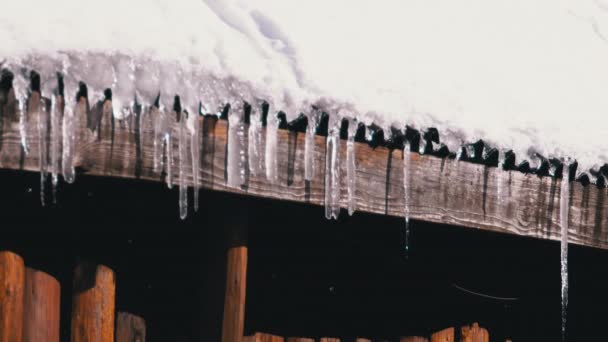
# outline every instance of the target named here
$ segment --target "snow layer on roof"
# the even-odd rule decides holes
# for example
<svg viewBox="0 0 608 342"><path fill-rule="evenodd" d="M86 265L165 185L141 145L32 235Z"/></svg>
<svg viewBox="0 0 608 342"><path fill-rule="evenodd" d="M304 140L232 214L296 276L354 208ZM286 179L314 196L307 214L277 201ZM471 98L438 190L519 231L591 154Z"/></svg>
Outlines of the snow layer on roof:
<svg viewBox="0 0 608 342"><path fill-rule="evenodd" d="M577 158L584 168L608 161L608 148L605 143L608 132L608 0L489 0L384 0L380 1L210 0L110 0L102 1L60 0L45 2L34 0L8 0L0 6L0 59L30 55L75 52L119 53L150 58L161 63L176 62L186 73L203 70L219 77L230 77L248 84L261 96L274 101L292 118L308 103L324 98L326 104L353 104L357 118L368 123L373 120L383 126L409 124L419 128L437 127L452 149L460 142L484 139L497 147L515 150L519 156L536 152L548 156Z"/></svg>

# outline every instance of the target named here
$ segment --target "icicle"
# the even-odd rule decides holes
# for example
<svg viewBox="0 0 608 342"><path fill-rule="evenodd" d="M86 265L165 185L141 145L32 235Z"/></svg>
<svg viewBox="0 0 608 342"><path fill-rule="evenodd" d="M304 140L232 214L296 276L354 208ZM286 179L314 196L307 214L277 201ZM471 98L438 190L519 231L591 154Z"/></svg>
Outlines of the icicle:
<svg viewBox="0 0 608 342"><path fill-rule="evenodd" d="M404 243L404 247L406 255L407 256L409 252L409 241L410 229L409 225L410 215L410 175L411 153L411 149L410 145L408 141L406 141L404 146L403 153L403 158L404 162L403 167L403 178L404 200L404 216L405 220Z"/></svg>
<svg viewBox="0 0 608 342"><path fill-rule="evenodd" d="M357 119L350 119L348 127L347 152L347 178L348 200L348 213L352 216L356 209L356 162L355 145L355 141L354 141L357 129Z"/></svg>
<svg viewBox="0 0 608 342"><path fill-rule="evenodd" d="M61 135L60 131L61 127L60 120L60 114L58 109L59 103L54 93L51 97L51 125L50 150L51 166L50 164L51 172L51 177L53 197L53 202L56 203L56 190L58 183L58 176L60 172L60 139Z"/></svg>
<svg viewBox="0 0 608 342"><path fill-rule="evenodd" d="M162 171L163 165L163 160L164 138L165 133L164 122L164 115L162 111L156 106L152 106L150 110L151 114L155 121L154 126L154 154L153 158L154 164L154 172L159 173Z"/></svg>
<svg viewBox="0 0 608 342"><path fill-rule="evenodd" d="M172 133L172 127L170 124L170 119L168 111L163 107L159 108L154 105L151 110L156 116L154 139L154 171L158 173L162 172L164 166L165 166L167 186L170 190L173 185L172 173L173 165ZM166 164L163 163L163 155L166 159Z"/></svg>
<svg viewBox="0 0 608 342"><path fill-rule="evenodd" d="M38 138L38 150L40 177L40 198L42 206L46 205L45 204L45 185L47 174L47 163L48 159L47 152L47 138L48 130L47 119L48 115L45 103L45 101L41 99L39 105L40 110L36 114L37 118Z"/></svg>
<svg viewBox="0 0 608 342"><path fill-rule="evenodd" d="M321 116L321 111L315 108L307 114L307 118L308 124L306 129L305 146L305 180L310 181L314 180L315 172L315 160L314 156L315 152L315 138Z"/></svg>
<svg viewBox="0 0 608 342"><path fill-rule="evenodd" d="M25 155L29 154L29 149L27 135L27 95L27 91L28 87L25 78L21 75L16 76L13 85L14 90L16 98L18 102L19 110L19 124L20 140L23 151Z"/></svg>
<svg viewBox="0 0 608 342"><path fill-rule="evenodd" d="M200 187L199 183L200 161L200 149L201 145L200 134L200 127L197 115L192 114L190 120L193 120L193 125L190 138L191 140L191 151L192 171L193 179L194 201L194 211L197 212L199 207L199 197Z"/></svg>
<svg viewBox="0 0 608 342"><path fill-rule="evenodd" d="M564 168L561 185L560 198L560 213L561 235L561 286L562 308L562 326L561 324L562 332L562 341L566 340L565 339L567 310L568 302L568 240L569 218L568 220L569 212L569 196L570 192L569 185L570 171L569 164L564 163Z"/></svg>
<svg viewBox="0 0 608 342"><path fill-rule="evenodd" d="M325 174L325 215L327 219L337 219L340 212L340 138L340 129L341 121L336 112L330 117L327 140Z"/></svg>
<svg viewBox="0 0 608 342"><path fill-rule="evenodd" d="M269 108L269 114L267 118L266 134L265 153L265 158L266 176L269 181L273 184L278 183L278 176L277 151L277 138L279 121L276 114L270 114L274 108Z"/></svg>
<svg viewBox="0 0 608 342"><path fill-rule="evenodd" d="M164 115L164 133L163 138L165 150L166 162L166 172L167 176L166 179L168 188L171 189L173 188L173 153L172 126L170 122L170 118L169 114L165 111L163 111ZM176 114L173 111L172 114Z"/></svg>
<svg viewBox="0 0 608 342"><path fill-rule="evenodd" d="M251 175L256 176L260 174L263 167L262 143L262 126L261 115L263 103L261 101L256 105L251 107L248 141L249 170Z"/></svg>
<svg viewBox="0 0 608 342"><path fill-rule="evenodd" d="M235 188L239 188L245 181L245 169L246 163L245 146L244 113L243 103L238 103L238 101L232 104L228 117L229 125L228 139L227 182L228 186Z"/></svg>
<svg viewBox="0 0 608 342"><path fill-rule="evenodd" d="M66 182L71 184L75 181L74 158L76 119L76 104L74 100L72 88L66 88L65 105L63 120L63 146L62 166L63 176Z"/></svg>
<svg viewBox="0 0 608 342"><path fill-rule="evenodd" d="M185 113L183 111L180 115L178 136L179 144L178 150L179 156L179 203L180 217L183 221L187 217L188 207L187 185L186 178L187 156L187 143L188 145L187 135L186 118L184 117Z"/></svg>

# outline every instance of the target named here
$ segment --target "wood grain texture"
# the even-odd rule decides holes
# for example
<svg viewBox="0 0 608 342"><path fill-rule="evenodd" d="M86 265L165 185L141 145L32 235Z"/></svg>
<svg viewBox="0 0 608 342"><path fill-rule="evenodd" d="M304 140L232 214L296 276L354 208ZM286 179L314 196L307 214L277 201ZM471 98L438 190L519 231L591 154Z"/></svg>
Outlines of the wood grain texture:
<svg viewBox="0 0 608 342"><path fill-rule="evenodd" d="M25 282L25 268L23 259L19 255L6 251L0 251L0 342L22 342L23 316L23 306Z"/></svg>
<svg viewBox="0 0 608 342"><path fill-rule="evenodd" d="M51 342L59 342L60 336L60 284L55 278L41 271L29 268L26 268L26 273L24 303L23 342L36 342L40 341Z"/></svg>
<svg viewBox="0 0 608 342"><path fill-rule="evenodd" d="M249 336L246 336L243 341L244 342L284 342L284 338L283 337L269 334L261 333L258 332L253 335Z"/></svg>
<svg viewBox="0 0 608 342"><path fill-rule="evenodd" d="M461 328L461 342L489 342L490 337L489 336L489 332L485 329L480 327L477 323L473 323L472 326L465 326Z"/></svg>
<svg viewBox="0 0 608 342"><path fill-rule="evenodd" d="M123 312L118 312L116 319L116 342L146 342L146 327L145 320L141 317L129 313Z"/></svg>
<svg viewBox="0 0 608 342"><path fill-rule="evenodd" d="M465 162L412 153L408 161L411 180L410 215L411 219L448 224L544 239L560 240L559 196L561 180L549 177L542 177ZM213 190L299 202L314 205L324 205L324 191L325 137L315 136L315 152L316 178L310 182L304 181L304 134L279 129L277 158L279 167L279 179L275 184L268 181L263 172L258 176L246 175L245 184L238 189L227 186L226 178L227 122L209 117L198 117L198 124L202 129L199 180L201 186ZM112 120L109 100L102 103L95 99L90 100L99 104L100 126L95 131L86 128L87 108L97 106L89 106L81 98L75 159L76 167L84 174L163 181L163 172L154 172L153 161L153 124L159 110L144 109L140 117L133 115L123 120ZM359 211L396 216L404 216L403 170L403 151L379 147L374 149L365 144L356 143L356 206ZM570 188L569 239L570 243L608 249L608 189L574 183ZM38 171L36 116L45 112L33 112L27 117L29 154L23 155L19 142L18 117L14 112L15 104L11 92L7 101L0 105L2 112L0 136L0 168ZM342 161L342 175L341 207L347 208L346 167ZM178 152L173 154L173 176L178 174ZM193 178L191 168L187 168L186 173L190 186ZM177 151L177 133L170 144ZM346 142L341 140L342 155L346 155ZM177 132L177 125L173 121L173 133ZM262 145L266 137L262 133Z"/></svg>
<svg viewBox="0 0 608 342"><path fill-rule="evenodd" d="M241 342L243 338L244 326L247 265L247 247L241 246L239 247L233 247L228 249L227 264L226 287L224 307L222 335L222 342Z"/></svg>
<svg viewBox="0 0 608 342"><path fill-rule="evenodd" d="M455 329L453 328L448 328L441 331L432 334L431 338L431 342L454 342L455 340Z"/></svg>
<svg viewBox="0 0 608 342"><path fill-rule="evenodd" d="M297 337L289 337L288 339L287 337L287 342L315 342L315 339L311 338Z"/></svg>
<svg viewBox="0 0 608 342"><path fill-rule="evenodd" d="M72 303L71 342L87 342L91 341L102 342L114 342L115 312L114 313L115 302L115 276L113 271L106 266L87 263L80 263L76 269L74 279L74 291Z"/></svg>
<svg viewBox="0 0 608 342"><path fill-rule="evenodd" d="M428 342L428 338L416 336L414 337L401 337L400 342Z"/></svg>

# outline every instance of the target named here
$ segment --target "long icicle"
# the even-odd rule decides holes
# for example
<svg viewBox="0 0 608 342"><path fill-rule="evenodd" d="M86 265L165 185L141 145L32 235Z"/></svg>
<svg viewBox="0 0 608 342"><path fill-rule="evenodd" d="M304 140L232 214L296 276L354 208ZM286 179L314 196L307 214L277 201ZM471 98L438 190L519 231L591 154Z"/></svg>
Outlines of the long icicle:
<svg viewBox="0 0 608 342"><path fill-rule="evenodd" d="M306 130L304 153L305 153L305 180L310 181L314 180L315 172L315 138L318 127L320 120L321 112L318 108L314 108L306 114L308 123Z"/></svg>
<svg viewBox="0 0 608 342"><path fill-rule="evenodd" d="M188 203L186 175L187 159L187 149L188 145L186 121L185 112L182 111L180 105L176 105L175 108L178 118L179 131L178 132L178 140L179 144L178 148L179 166L179 203L180 217L182 220L186 219L188 211ZM179 103L179 99L176 95L176 103Z"/></svg>
<svg viewBox="0 0 608 342"><path fill-rule="evenodd" d="M245 145L244 118L243 103L236 102L232 103L228 117L229 126L228 129L228 138L227 185L233 188L239 188L245 182L245 167L246 163L245 156Z"/></svg>
<svg viewBox="0 0 608 342"><path fill-rule="evenodd" d="M348 126L347 153L347 179L348 201L348 214L352 216L356 209L356 165L355 142L355 137L357 130L357 119L350 119Z"/></svg>
<svg viewBox="0 0 608 342"><path fill-rule="evenodd" d="M248 139L248 146L249 168L250 174L253 176L257 176L262 172L264 160L262 152L262 125L261 116L263 103L260 100L257 104L253 104L251 109Z"/></svg>
<svg viewBox="0 0 608 342"><path fill-rule="evenodd" d="M37 118L38 138L38 151L40 178L40 198L42 206L46 205L45 204L45 186L47 175L47 165L48 161L47 150L47 143L48 127L47 120L48 116L47 109L45 101L41 98L39 101L39 109L36 114Z"/></svg>
<svg viewBox="0 0 608 342"><path fill-rule="evenodd" d="M325 217L328 219L337 219L340 212L340 127L341 121L339 118L337 112L330 116L328 130L326 153L325 178Z"/></svg>
<svg viewBox="0 0 608 342"><path fill-rule="evenodd" d="M15 95L18 102L19 114L19 125L20 139L22 150L25 155L29 155L29 148L27 134L27 105L28 95L27 97L28 89L27 82L24 76L20 74L15 75L13 86Z"/></svg>
<svg viewBox="0 0 608 342"><path fill-rule="evenodd" d="M50 147L51 171L51 179L53 198L53 203L56 203L56 193L58 182L58 176L60 172L60 154L61 122L61 106L63 103L63 97L52 93L51 100L51 137L50 141L51 145Z"/></svg>
<svg viewBox="0 0 608 342"><path fill-rule="evenodd" d="M568 264L569 216L569 200L570 188L569 190L570 169L569 165L565 163L563 169L563 171L560 194L560 214L561 236L560 256L561 262L561 297L562 301L561 314L561 325L562 341L565 341L567 315L568 297Z"/></svg>
<svg viewBox="0 0 608 342"><path fill-rule="evenodd" d="M164 135L163 135L165 151L166 161L166 172L167 176L166 179L168 188L171 189L173 188L173 132L172 133L173 127L171 123L171 116L168 110L163 111L164 117L163 119L164 123L163 125L164 129ZM170 112L174 115L176 113Z"/></svg>
<svg viewBox="0 0 608 342"><path fill-rule="evenodd" d="M194 211L198 213L199 205L199 198L200 186L199 182L200 164L200 150L201 146L200 131L200 122L198 119L198 115L192 114L189 119L193 121L193 129L190 136L191 142L191 150L192 172L193 189Z"/></svg>
<svg viewBox="0 0 608 342"><path fill-rule="evenodd" d="M403 154L403 178L404 200L404 216L405 220L404 233L404 249L407 257L409 253L409 241L410 229L409 225L410 215L410 175L411 153L411 146L407 140L404 145Z"/></svg>
<svg viewBox="0 0 608 342"><path fill-rule="evenodd" d="M271 184L276 184L278 181L277 147L277 138L279 121L276 114L272 114L273 107L271 107L268 114L267 119L266 133L265 152L265 157L266 177Z"/></svg>
<svg viewBox="0 0 608 342"><path fill-rule="evenodd" d="M66 96L64 96L65 102L63 121L63 129L62 133L63 137L62 160L62 170L65 181L70 184L74 182L75 178L74 162L73 160L74 156L75 132L75 116L76 104L74 98L75 93L72 88L66 87Z"/></svg>

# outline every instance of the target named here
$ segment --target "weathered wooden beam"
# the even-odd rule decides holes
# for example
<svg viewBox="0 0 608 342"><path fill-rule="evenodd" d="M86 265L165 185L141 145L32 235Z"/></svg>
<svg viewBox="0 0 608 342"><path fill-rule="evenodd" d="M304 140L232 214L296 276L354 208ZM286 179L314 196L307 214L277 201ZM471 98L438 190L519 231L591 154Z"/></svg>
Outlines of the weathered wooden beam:
<svg viewBox="0 0 608 342"><path fill-rule="evenodd" d="M55 342L59 342L60 338L60 284L55 278L43 272L30 268L26 268L26 273L24 303L23 342L35 342L40 341Z"/></svg>
<svg viewBox="0 0 608 342"><path fill-rule="evenodd" d="M269 334L261 333L258 332L253 335L244 337L244 338L243 342L284 342L284 338L283 337Z"/></svg>
<svg viewBox="0 0 608 342"><path fill-rule="evenodd" d="M71 341L76 342L98 341L101 342L114 342L115 314L114 310L115 306L115 276L113 271L109 267L83 262L76 267L74 278L74 291L72 302Z"/></svg>
<svg viewBox="0 0 608 342"><path fill-rule="evenodd" d="M477 323L473 323L472 326L465 326L461 328L461 342L489 342L490 338L489 333L486 328L481 328Z"/></svg>
<svg viewBox="0 0 608 342"><path fill-rule="evenodd" d="M315 340L311 338L295 337L289 337L287 340L287 342L315 342Z"/></svg>
<svg viewBox="0 0 608 342"><path fill-rule="evenodd" d="M517 235L556 240L560 239L560 179L516 172L465 162L412 153L407 162L410 181L409 211L411 219L455 225ZM199 178L201 187L213 190L292 201L315 205L324 205L325 137L315 137L315 150L316 178L310 182L304 181L304 134L279 129L277 157L279 168L279 180L275 183L268 181L264 175L253 176L246 172L246 183L238 189L227 186L226 161L228 125L226 121L200 117L197 124L202 128ZM161 172L154 172L153 161L153 123L158 111L144 109L140 121L135 114L124 120L111 119L111 111L99 109L100 126L93 131L86 127L86 114L79 117L75 163L80 172L88 175L136 178L157 181L163 180ZM396 216L404 216L404 201L403 178L404 164L402 151L379 147L374 149L365 144L356 143L356 206L359 211ZM569 239L571 243L608 249L608 205L606 189L574 183L570 188ZM0 167L35 171L39 170L36 118L37 112L27 117L27 130L30 152L24 156L20 146L18 116L14 113L16 106L10 92L8 101L0 102L2 127L0 134ZM341 170L342 176L341 207L347 208L346 165L342 162ZM173 174L178 175L178 153L173 153ZM188 167L184 172L192 185L192 171ZM96 108L81 101L82 113L86 113L88 107ZM172 147L177 150L177 134L173 135ZM346 155L346 142L341 140L342 155ZM104 102L98 108L108 108L109 102ZM173 133L177 132L177 124L173 121ZM100 99L90 99L91 104ZM262 133L262 144L266 141Z"/></svg>
<svg viewBox="0 0 608 342"><path fill-rule="evenodd" d="M455 340L455 330L452 326L452 328L448 328L432 334L431 337L431 342L454 342Z"/></svg>
<svg viewBox="0 0 608 342"><path fill-rule="evenodd" d="M19 255L6 251L0 251L0 342L22 342L23 314L23 304L25 281L25 268L23 259Z"/></svg>
<svg viewBox="0 0 608 342"><path fill-rule="evenodd" d="M123 312L118 312L116 319L116 342L146 342L146 327L145 320L138 316L129 313Z"/></svg>
<svg viewBox="0 0 608 342"><path fill-rule="evenodd" d="M411 336L413 337L401 337L400 342L428 342L428 338L416 336Z"/></svg>

